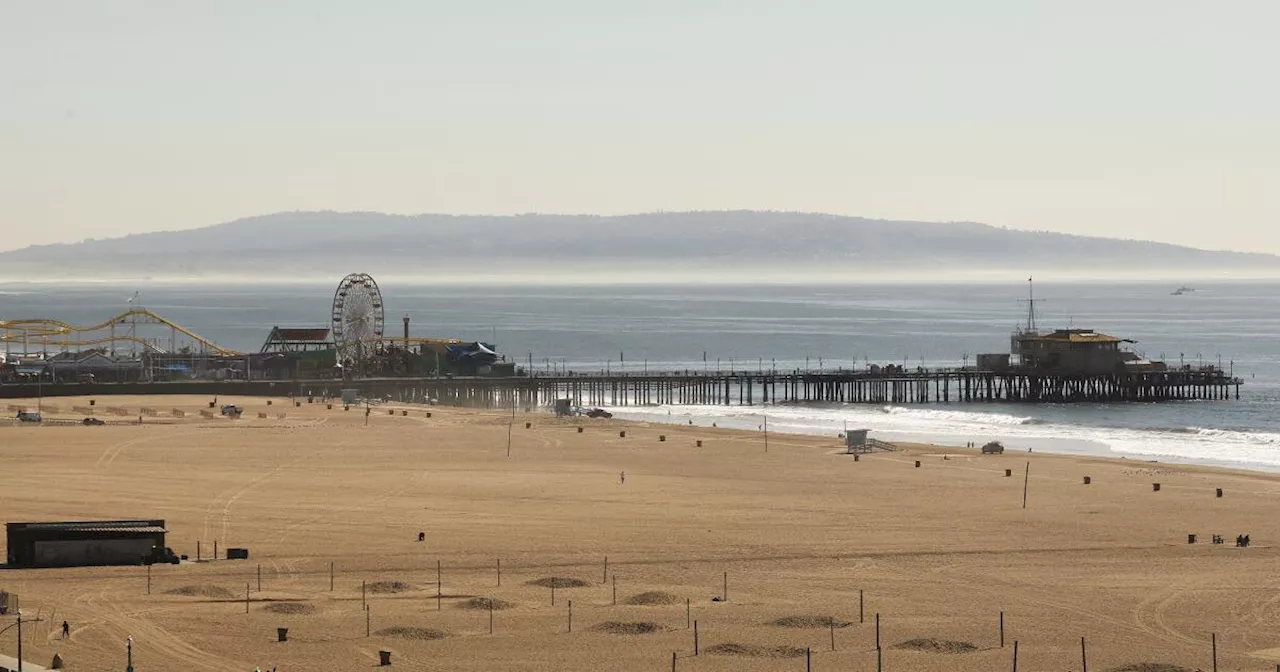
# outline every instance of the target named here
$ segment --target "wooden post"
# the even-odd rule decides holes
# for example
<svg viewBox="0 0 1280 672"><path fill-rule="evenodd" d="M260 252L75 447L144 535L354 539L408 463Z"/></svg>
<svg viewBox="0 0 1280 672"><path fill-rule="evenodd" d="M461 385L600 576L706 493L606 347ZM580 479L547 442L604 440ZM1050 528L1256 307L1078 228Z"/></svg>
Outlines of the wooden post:
<svg viewBox="0 0 1280 672"><path fill-rule="evenodd" d="M366 591L366 582L362 580L361 592L362 598L362 608L367 609L368 605L367 606Z"/></svg>
<svg viewBox="0 0 1280 672"><path fill-rule="evenodd" d="M490 598L488 607L489 615L489 634L493 634L494 623L493 610L493 600Z"/></svg>
<svg viewBox="0 0 1280 672"><path fill-rule="evenodd" d="M197 561L201 561L201 541L197 540Z"/></svg>
<svg viewBox="0 0 1280 672"><path fill-rule="evenodd" d="M551 605L554 606L555 604L555 578L553 577L550 583Z"/></svg>
<svg viewBox="0 0 1280 672"><path fill-rule="evenodd" d="M806 647L806 671L811 672L811 649Z"/></svg>
<svg viewBox="0 0 1280 672"><path fill-rule="evenodd" d="M864 592L861 588L859 591L859 623L865 623L864 614Z"/></svg>
<svg viewBox="0 0 1280 672"><path fill-rule="evenodd" d="M1212 668L1213 672L1217 672L1218 668L1217 661L1217 652L1216 637L1216 633L1212 633Z"/></svg>
<svg viewBox="0 0 1280 672"><path fill-rule="evenodd" d="M246 582L245 599L245 613L248 614L250 607L250 585Z"/></svg>
<svg viewBox="0 0 1280 672"><path fill-rule="evenodd" d="M1087 672L1087 652L1086 648L1085 637L1081 636L1081 650L1082 672ZM1280 664L1276 667L1280 668Z"/></svg>
<svg viewBox="0 0 1280 672"><path fill-rule="evenodd" d="M691 614L691 602L690 598L686 598L686 629L690 628L692 623Z"/></svg>
<svg viewBox="0 0 1280 672"><path fill-rule="evenodd" d="M672 672L676 672L676 668L677 654L673 650L671 660L671 668Z"/></svg>
<svg viewBox="0 0 1280 672"><path fill-rule="evenodd" d="M261 568L260 562L257 566L257 591L260 592L262 591Z"/></svg>
<svg viewBox="0 0 1280 672"><path fill-rule="evenodd" d="M371 609L366 605L365 609L366 615L366 637L371 636Z"/></svg>
<svg viewBox="0 0 1280 672"><path fill-rule="evenodd" d="M698 621L694 620L693 623L694 652L695 657L699 655L700 648L699 645L699 638Z"/></svg>
<svg viewBox="0 0 1280 672"><path fill-rule="evenodd" d="M877 651L881 650L880 615L879 616L878 612L875 616L875 639L876 647Z"/></svg>
<svg viewBox="0 0 1280 672"><path fill-rule="evenodd" d="M442 591L441 568L441 562L438 558L437 563L437 603L438 611L442 609Z"/></svg>
<svg viewBox="0 0 1280 672"><path fill-rule="evenodd" d="M617 579L615 573L612 580L612 603L615 607L617 603Z"/></svg>
<svg viewBox="0 0 1280 672"><path fill-rule="evenodd" d="M501 585L501 561L499 557L497 560L497 584L499 588Z"/></svg>
<svg viewBox="0 0 1280 672"><path fill-rule="evenodd" d="M214 543L214 547L213 560L217 560L218 558L218 542L215 538Z"/></svg>
<svg viewBox="0 0 1280 672"><path fill-rule="evenodd" d="M722 601L727 602L727 571L725 571L723 577Z"/></svg>
<svg viewBox="0 0 1280 672"><path fill-rule="evenodd" d="M572 600L568 600L568 632L572 634L572 614L573 616L572 607Z"/></svg>
<svg viewBox="0 0 1280 672"><path fill-rule="evenodd" d="M1004 648L1005 644L1004 623L1004 613L1002 610L999 615L999 632L1000 648Z"/></svg>
<svg viewBox="0 0 1280 672"><path fill-rule="evenodd" d="M1030 464L1029 461L1026 464L1026 468L1024 478L1024 488L1022 504L1022 508L1026 510L1027 500L1027 495L1029 479L1029 468Z"/></svg>
<svg viewBox="0 0 1280 672"><path fill-rule="evenodd" d="M835 652L836 648L834 630L834 618L829 621L830 634L830 638L831 650Z"/></svg>
<svg viewBox="0 0 1280 672"><path fill-rule="evenodd" d="M331 560L330 567L330 586L329 590L332 592L334 589L334 564Z"/></svg>
<svg viewBox="0 0 1280 672"><path fill-rule="evenodd" d="M151 594L151 566L149 563L147 566L147 579L146 594L149 595Z"/></svg>
<svg viewBox="0 0 1280 672"><path fill-rule="evenodd" d="M1019 641L1015 640L1013 648L1013 655L1012 672L1017 672L1018 666L1018 642Z"/></svg>

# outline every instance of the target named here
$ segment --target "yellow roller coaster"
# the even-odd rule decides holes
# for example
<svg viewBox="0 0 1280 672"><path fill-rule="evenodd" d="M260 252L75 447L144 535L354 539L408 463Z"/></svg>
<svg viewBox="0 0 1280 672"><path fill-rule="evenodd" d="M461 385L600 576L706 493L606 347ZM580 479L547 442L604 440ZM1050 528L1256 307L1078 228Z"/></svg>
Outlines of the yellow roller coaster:
<svg viewBox="0 0 1280 672"><path fill-rule="evenodd" d="M60 320L43 318L0 320L0 344L20 344L24 350L53 348L57 349L80 348L121 343L137 344L154 353L169 353L177 348L177 333L185 336L203 352L228 356L243 356L244 353L222 347L150 310L143 308L134 308L97 324L84 326L76 326ZM412 337L408 338L384 336L380 338L366 339L361 343L396 345L455 345L463 343L458 339ZM170 330L170 339L147 339L137 335L135 328L142 325L166 327ZM130 333L115 333L118 328L128 328ZM163 340L169 340L169 349L162 346ZM110 331L107 335L96 332Z"/></svg>
<svg viewBox="0 0 1280 672"><path fill-rule="evenodd" d="M123 342L140 344L151 351L163 353L169 351L159 345L155 339L150 340L136 336L136 327L140 325L156 325L169 328L171 333L170 344L172 349L177 347L177 334L181 334L189 339L203 351L221 355L236 356L244 354L220 346L169 320L145 308L134 308L98 324L86 326L77 326L53 319L34 319L0 320L0 343L21 343L26 350L33 346L63 348L80 347ZM130 329L131 333L115 333L120 326ZM105 330L111 332L106 335L94 334ZM94 336L89 338L81 337L86 334Z"/></svg>

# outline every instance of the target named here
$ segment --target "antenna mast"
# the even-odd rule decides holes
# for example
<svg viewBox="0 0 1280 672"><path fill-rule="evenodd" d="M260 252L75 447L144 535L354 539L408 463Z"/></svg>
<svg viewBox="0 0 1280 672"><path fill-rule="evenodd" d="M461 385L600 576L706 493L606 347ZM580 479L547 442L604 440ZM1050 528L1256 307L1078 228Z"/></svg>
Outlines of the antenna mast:
<svg viewBox="0 0 1280 672"><path fill-rule="evenodd" d="M1029 294L1028 303L1027 331L1031 333L1036 333L1034 298L1033 279L1030 275L1028 281Z"/></svg>

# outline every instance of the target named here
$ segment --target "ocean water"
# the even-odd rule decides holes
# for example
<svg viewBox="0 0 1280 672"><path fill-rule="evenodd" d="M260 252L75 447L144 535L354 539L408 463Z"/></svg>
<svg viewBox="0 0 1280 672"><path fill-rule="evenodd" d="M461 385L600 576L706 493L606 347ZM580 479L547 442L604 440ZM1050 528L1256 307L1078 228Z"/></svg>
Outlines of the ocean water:
<svg viewBox="0 0 1280 672"><path fill-rule="evenodd" d="M383 284L387 334L401 334L401 317L410 316L413 335L492 341L509 357L536 370L565 369L576 371L792 368L830 369L893 362L928 366L956 366L982 352L1008 352L1010 331L1026 319L1027 284L1014 281L1006 285L772 285L432 286ZM958 444L999 438L1011 447L1280 470L1280 284L1221 282L1176 297L1168 285L1079 283L1036 286L1039 327L1086 327L1132 339L1134 351L1169 362L1220 363L1244 380L1240 400L1139 404L962 404L890 407L855 405L740 407L662 407L617 409L625 417L749 428L761 427L767 414L770 431L834 435L846 426L870 429L877 438ZM56 318L76 325L98 323L127 309L136 290L140 304L225 347L257 352L272 326L327 326L334 289L332 285L142 284L15 284L0 288L0 319ZM144 333L168 344L167 328Z"/></svg>

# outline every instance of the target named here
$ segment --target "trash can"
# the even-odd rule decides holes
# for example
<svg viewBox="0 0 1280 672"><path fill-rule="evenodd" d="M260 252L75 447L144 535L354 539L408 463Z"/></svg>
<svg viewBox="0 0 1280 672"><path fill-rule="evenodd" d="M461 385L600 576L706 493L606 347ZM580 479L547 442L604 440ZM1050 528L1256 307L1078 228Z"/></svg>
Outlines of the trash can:
<svg viewBox="0 0 1280 672"><path fill-rule="evenodd" d="M581 427L577 427L577 433L581 434L585 430Z"/></svg>
<svg viewBox="0 0 1280 672"><path fill-rule="evenodd" d="M917 460L914 462L914 466L918 469L921 465L921 461Z"/></svg>
<svg viewBox="0 0 1280 672"><path fill-rule="evenodd" d="M1087 485L1091 484L1091 477L1089 476L1084 476L1083 479L1083 485Z"/></svg>
<svg viewBox="0 0 1280 672"><path fill-rule="evenodd" d="M1012 470L1010 469L1005 469L1005 477L1011 477L1012 475Z"/></svg>
<svg viewBox="0 0 1280 672"><path fill-rule="evenodd" d="M1161 487L1161 483L1152 483L1152 489L1155 493L1156 492L1160 491Z"/></svg>
<svg viewBox="0 0 1280 672"><path fill-rule="evenodd" d="M379 652L379 666L391 666L391 651L381 650Z"/></svg>
<svg viewBox="0 0 1280 672"><path fill-rule="evenodd" d="M703 443L702 440L697 440L696 443L696 447L703 447Z"/></svg>
<svg viewBox="0 0 1280 672"><path fill-rule="evenodd" d="M277 632L278 642L287 642L288 638L288 628L279 627L281 628L277 628Z"/></svg>
<svg viewBox="0 0 1280 672"><path fill-rule="evenodd" d="M666 436L664 435L660 435L659 437L659 441L661 442L665 442L666 440Z"/></svg>
<svg viewBox="0 0 1280 672"><path fill-rule="evenodd" d="M619 433L619 437L621 438L625 438L626 436L626 432L624 431L620 431Z"/></svg>
<svg viewBox="0 0 1280 672"><path fill-rule="evenodd" d="M1221 488L1217 488L1216 491L1216 497L1221 498L1223 497L1223 489Z"/></svg>

